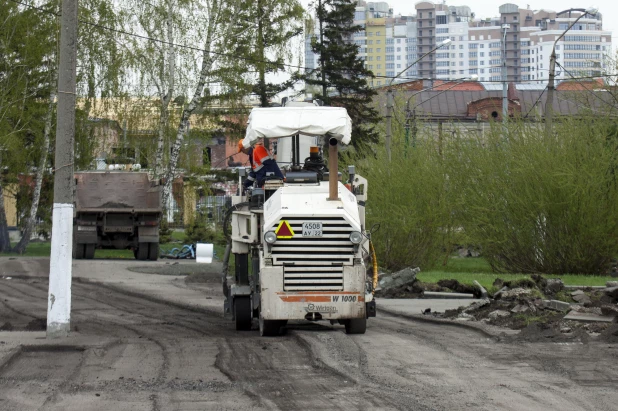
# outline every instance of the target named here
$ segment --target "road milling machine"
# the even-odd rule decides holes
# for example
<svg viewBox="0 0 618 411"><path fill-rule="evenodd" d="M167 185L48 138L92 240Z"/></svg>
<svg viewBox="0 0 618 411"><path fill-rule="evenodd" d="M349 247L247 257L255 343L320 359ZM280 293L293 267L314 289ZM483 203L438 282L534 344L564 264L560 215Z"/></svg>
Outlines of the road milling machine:
<svg viewBox="0 0 618 411"><path fill-rule="evenodd" d="M255 108L250 114L243 146L248 148L263 139L278 139L276 159L285 175L285 180L267 178L262 187L255 186L233 198L232 205L226 216L225 233L228 238L228 246L224 257L223 288L226 299L224 311L234 319L237 330L250 330L255 317L258 321L261 336L278 335L289 320L327 321L344 325L348 335L365 333L367 318L377 314L373 293L377 283L377 266L365 220L365 204L367 197L367 180L354 173L354 166L349 167L350 178L347 184L341 183L338 168L338 146L350 144L351 138L351 120L344 108L309 106L303 107ZM320 153L320 146L328 146L328 168ZM235 271L228 276L227 268L230 257L234 257Z"/></svg>

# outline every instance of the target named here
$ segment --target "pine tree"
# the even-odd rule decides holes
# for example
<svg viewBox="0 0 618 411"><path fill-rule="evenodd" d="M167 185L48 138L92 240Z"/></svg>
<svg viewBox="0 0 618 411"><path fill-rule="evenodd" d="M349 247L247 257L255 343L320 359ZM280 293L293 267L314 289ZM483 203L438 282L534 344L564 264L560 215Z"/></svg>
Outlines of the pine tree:
<svg viewBox="0 0 618 411"><path fill-rule="evenodd" d="M374 78L373 73L365 67L364 62L358 57L359 47L352 41L354 33L361 31L362 27L353 23L356 4L354 0L318 0L316 11L319 27L319 33L312 41L312 51L319 55L319 67L302 77L307 85L320 87L321 91L315 96L327 105L345 107L352 120L352 143L355 147L378 142L380 137L374 127L379 120L379 115L373 104L373 97L378 93L368 86L367 78Z"/></svg>

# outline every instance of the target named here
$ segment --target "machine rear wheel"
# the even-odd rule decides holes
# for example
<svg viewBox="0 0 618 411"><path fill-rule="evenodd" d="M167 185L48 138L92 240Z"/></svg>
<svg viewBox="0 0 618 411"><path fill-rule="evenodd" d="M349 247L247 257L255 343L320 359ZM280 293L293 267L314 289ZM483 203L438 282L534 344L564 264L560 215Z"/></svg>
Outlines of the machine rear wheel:
<svg viewBox="0 0 618 411"><path fill-rule="evenodd" d="M144 260L148 259L149 248L148 243L139 243L138 246L136 254L136 259L139 260Z"/></svg>
<svg viewBox="0 0 618 411"><path fill-rule="evenodd" d="M265 337L270 336L279 336L280 332L282 326L286 325L287 321L277 320L264 320L261 316L259 322L260 335Z"/></svg>
<svg viewBox="0 0 618 411"><path fill-rule="evenodd" d="M85 245L84 246L84 258L87 259L93 259L95 254L95 244L87 244Z"/></svg>
<svg viewBox="0 0 618 411"><path fill-rule="evenodd" d="M346 334L364 334L366 331L367 318L359 318L355 319L346 320L345 325Z"/></svg>
<svg viewBox="0 0 618 411"><path fill-rule="evenodd" d="M152 261L157 261L157 260L159 256L159 244L157 243L149 243L148 248L148 259Z"/></svg>
<svg viewBox="0 0 618 411"><path fill-rule="evenodd" d="M235 297L234 300L234 316L235 320L236 330L240 331L244 331L251 330L252 314L251 303L249 297Z"/></svg>

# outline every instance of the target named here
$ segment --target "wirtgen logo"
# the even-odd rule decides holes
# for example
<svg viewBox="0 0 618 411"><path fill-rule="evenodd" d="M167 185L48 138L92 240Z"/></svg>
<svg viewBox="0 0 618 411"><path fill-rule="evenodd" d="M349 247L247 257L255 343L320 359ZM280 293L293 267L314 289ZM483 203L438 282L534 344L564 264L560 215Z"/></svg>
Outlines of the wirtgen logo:
<svg viewBox="0 0 618 411"><path fill-rule="evenodd" d="M338 311L336 307L332 306L316 305L311 303L306 307L305 308L306 312L311 313L309 312L326 313L337 313Z"/></svg>

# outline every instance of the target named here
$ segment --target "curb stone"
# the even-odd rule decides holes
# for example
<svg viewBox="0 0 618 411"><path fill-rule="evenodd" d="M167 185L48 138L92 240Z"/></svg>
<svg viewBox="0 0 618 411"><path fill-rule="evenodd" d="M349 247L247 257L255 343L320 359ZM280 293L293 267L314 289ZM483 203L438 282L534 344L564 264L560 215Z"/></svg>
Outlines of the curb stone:
<svg viewBox="0 0 618 411"><path fill-rule="evenodd" d="M456 321L448 319L432 317L418 314L409 314L384 308L378 306L378 313L380 311L393 316L409 319L415 321L430 323L434 324L458 327L479 333L485 336L494 339L499 339L510 336L515 336L519 334L520 330L510 330L475 322Z"/></svg>

